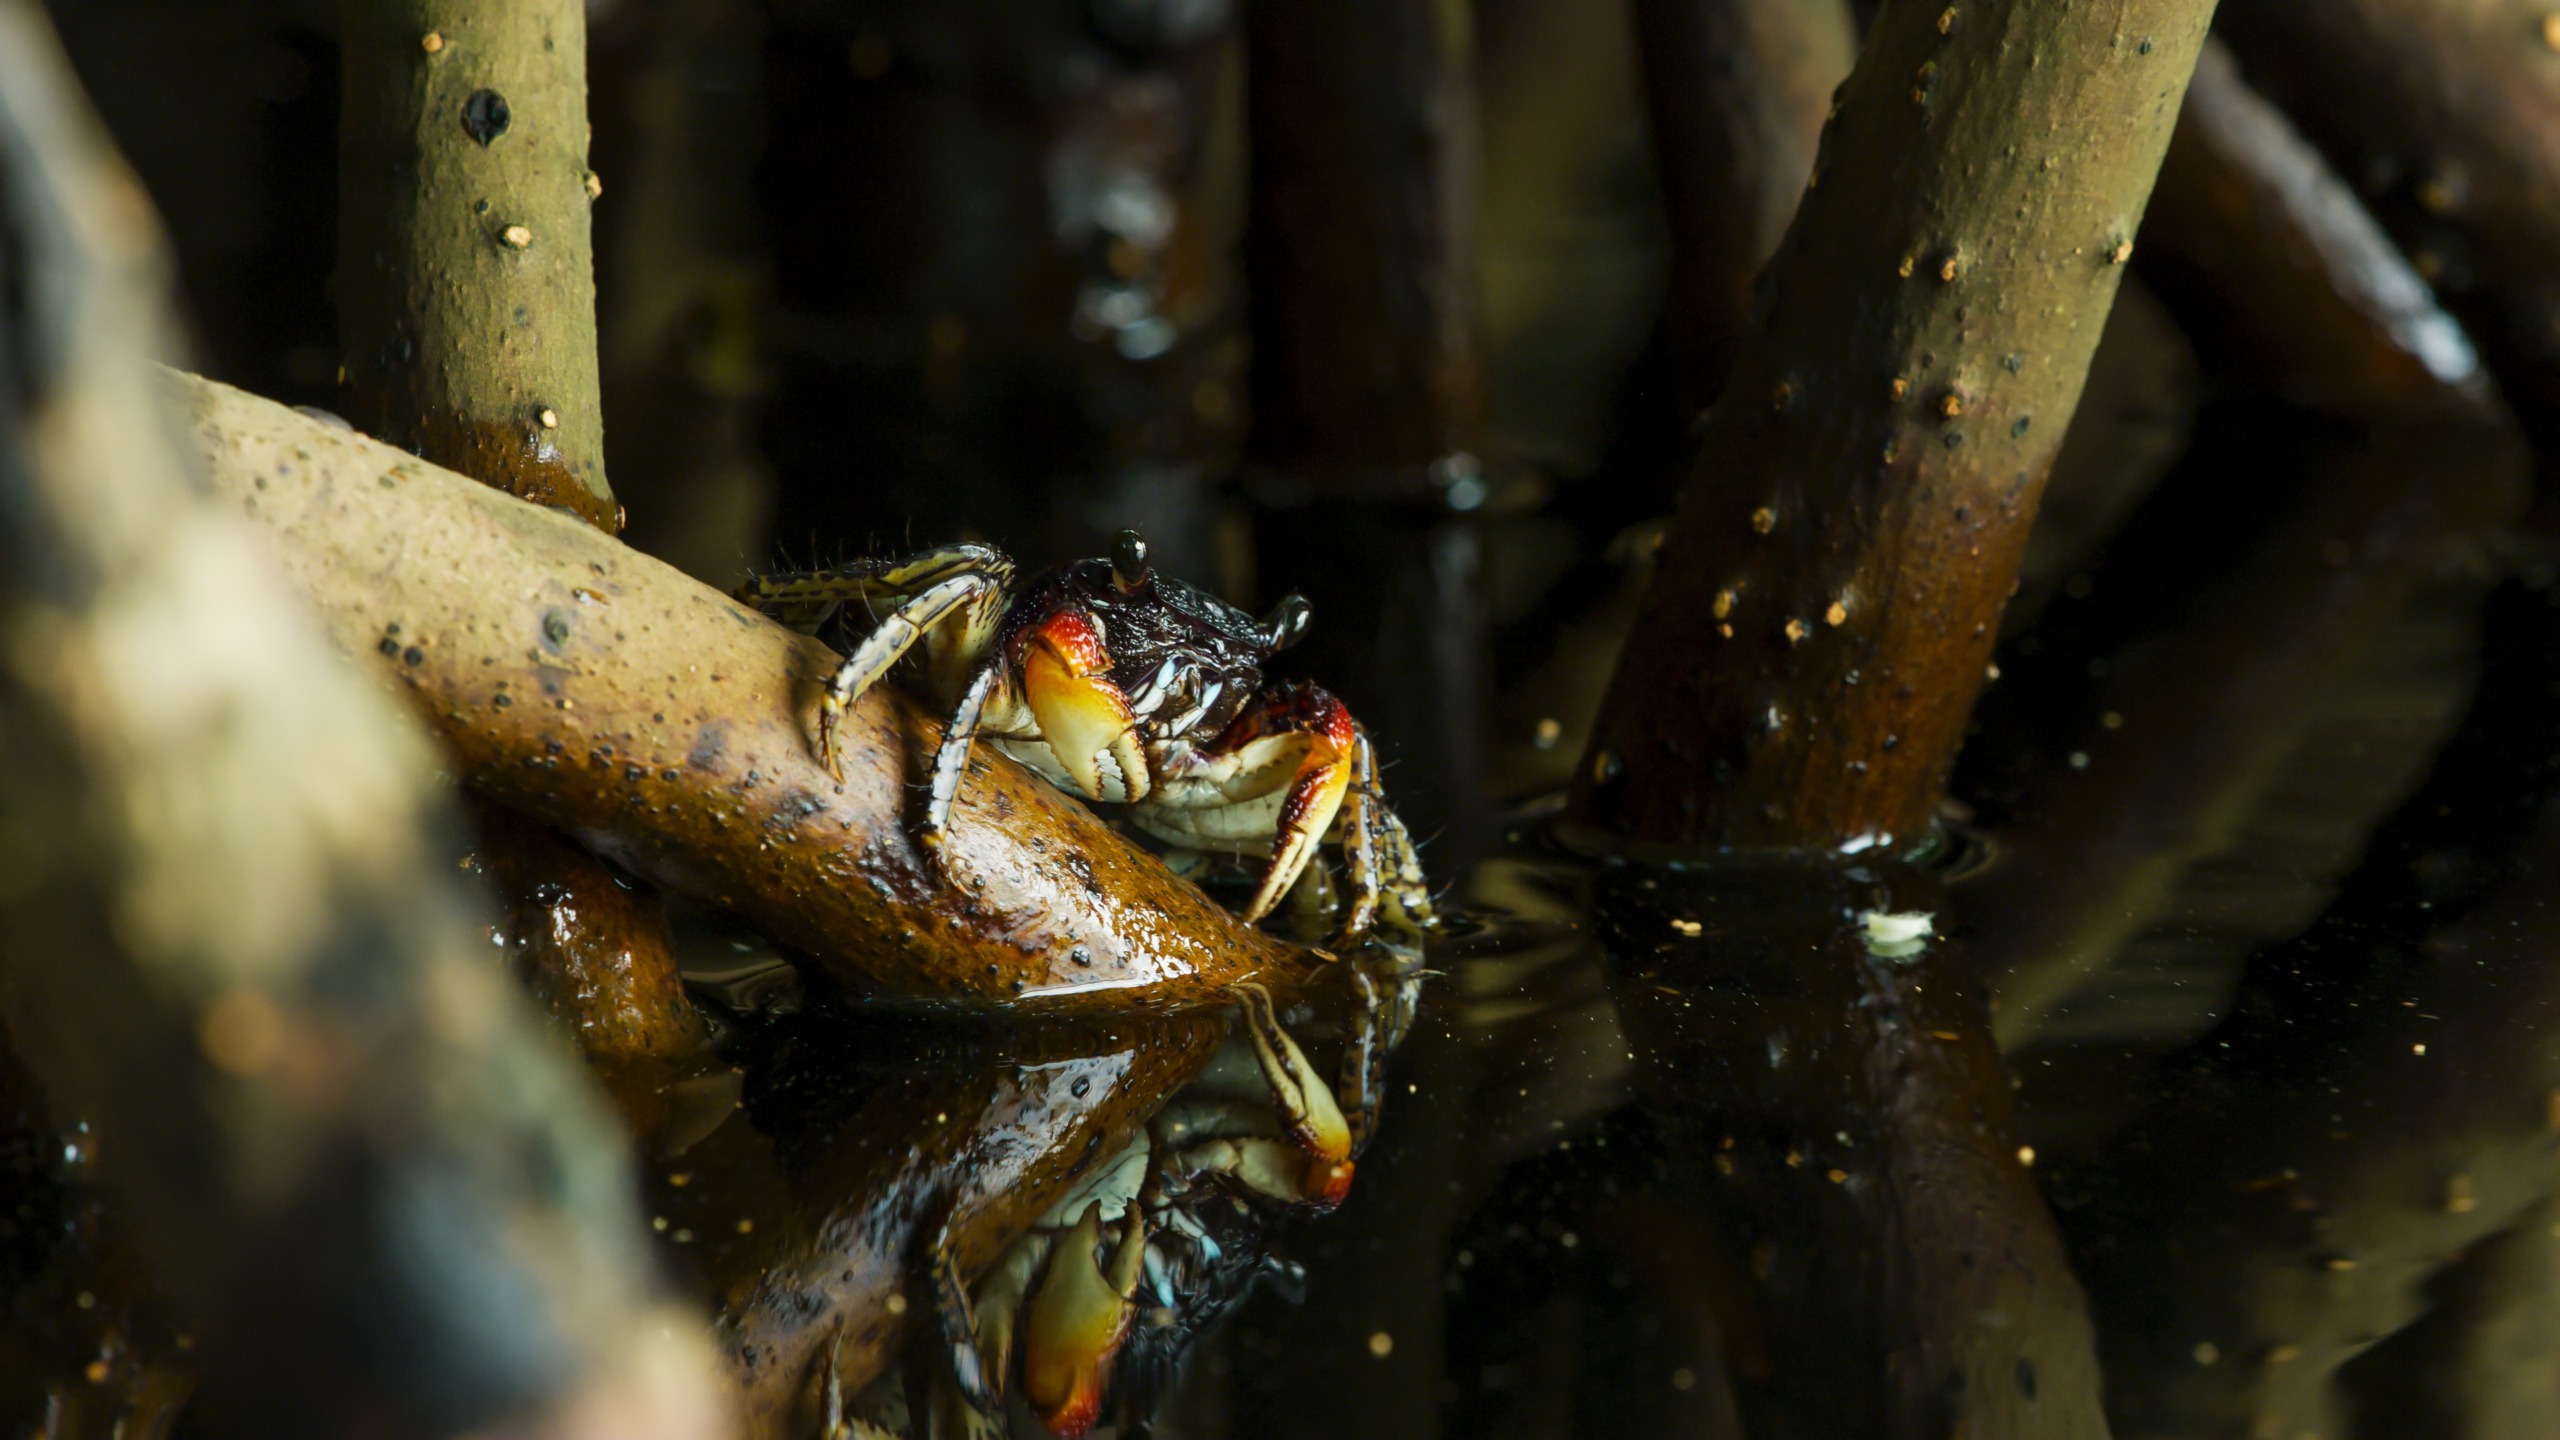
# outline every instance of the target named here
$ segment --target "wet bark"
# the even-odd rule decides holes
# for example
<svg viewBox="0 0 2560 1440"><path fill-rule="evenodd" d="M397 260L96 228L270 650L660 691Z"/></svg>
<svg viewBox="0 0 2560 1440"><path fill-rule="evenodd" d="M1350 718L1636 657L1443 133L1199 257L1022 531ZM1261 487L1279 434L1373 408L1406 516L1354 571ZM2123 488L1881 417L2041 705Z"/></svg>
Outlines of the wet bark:
<svg viewBox="0 0 2560 1440"><path fill-rule="evenodd" d="M347 0L342 8L346 103L341 129L340 318L353 419L369 432L523 499L565 510L613 534L623 521L606 478L589 209L600 188L586 168L586 11L577 0ZM680 986L663 916L653 905L620 902L611 876L575 847L481 804L474 817L490 872L507 904L509 937L537 995L594 1059L646 1145L699 1133L703 1119L662 1087L718 1072ZM630 1052L635 1023L649 1031L646 1065Z"/></svg>
<svg viewBox="0 0 2560 1440"><path fill-rule="evenodd" d="M1834 89L1849 72L1857 51L1855 26L1843 0L1635 0L1632 5L1654 149L1672 242L1666 337L1683 415L1701 415L1721 391L1750 319L1754 282L1783 237L1806 187Z"/></svg>
<svg viewBox="0 0 2560 1440"><path fill-rule="evenodd" d="M1482 792L1482 718L1487 708L1481 534L1469 517L1516 496L1516 477L1486 461L1479 344L1470 15L1451 0L1258 0L1245 6L1250 195L1245 254L1252 347L1246 483L1254 499L1258 578L1265 598L1301 588L1315 604L1316 625L1295 665L1338 692L1380 740L1398 775L1397 804L1419 832L1441 836L1440 863L1460 867L1491 826Z"/></svg>
<svg viewBox="0 0 2560 1440"><path fill-rule="evenodd" d="M487 875L509 908L499 928L520 977L540 1005L566 1030L647 1153L679 1154L727 1116L739 1096L739 1076L711 1054L709 1026L686 995L661 899L654 890L623 875L553 829L489 804L475 814L480 842L474 868Z"/></svg>
<svg viewBox="0 0 2560 1440"><path fill-rule="evenodd" d="M2132 0L2110 7L2037 0L1997 8L1901 0L1879 14L1823 145L1816 178L1769 276L1770 316L1737 360L1734 380L1706 422L1700 461L1604 712L1573 801L1578 817L1627 839L1681 847L1923 843L1986 665L2045 475L2067 427L2211 14L2212 0Z"/></svg>
<svg viewBox="0 0 2560 1440"><path fill-rule="evenodd" d="M2249 73L2360 188L2427 277L2471 327L2544 455L2560 437L2560 331L2560 78L2550 6L2538 0L2488 0L2458 4L2419 0L2234 0L2223 32Z"/></svg>
<svg viewBox="0 0 2560 1440"><path fill-rule="evenodd" d="M2267 389L2291 403L2345 415L2449 416L2492 427L2502 422L2501 406L2470 340L2342 177L2283 114L2243 78L2229 50L2217 40L2204 48L2153 197L2142 267L2192 336L2232 373L2262 377Z"/></svg>
<svg viewBox="0 0 2560 1440"><path fill-rule="evenodd" d="M456 830L424 738L370 687L352 681L247 530L205 501L173 439L149 356L167 344L165 256L145 200L80 102L36 6L0 2L0 174L7 177L9 296L0 425L0 841L11 879L0 893L0 953L27 1012L30 1047L53 1088L100 1124L103 1172L206 1359L208 1403L265 1435L717 1435L701 1341L654 1301L622 1143L590 1092L495 969L449 847Z"/></svg>
<svg viewBox="0 0 2560 1440"><path fill-rule="evenodd" d="M1829 857L1737 858L1685 873L1626 870L1604 878L1596 909L1641 1094L1703 1179L1710 1213L1746 1274L1748 1321L1732 1356L1748 1433L1769 1437L2104 1437L2094 1338L2079 1285L2029 1170L2012 1115L2011 1090L1961 953L1944 939L1878 944L1862 921L1866 912L1935 914L1942 906L1936 879L1885 865L1857 869Z"/></svg>
<svg viewBox="0 0 2560 1440"><path fill-rule="evenodd" d="M815 763L811 740L822 683L841 662L834 653L600 534L386 447L206 381L170 379L217 490L267 524L283 562L343 645L408 698L474 791L557 826L656 884L728 908L872 994L932 1006L1105 1010L1223 1004L1234 980L1259 978L1280 988L1305 972L1301 952L1246 926L1064 795L986 746L974 752L938 871L912 842L914 807L940 728L894 687L880 686L849 712L839 736L847 777L840 786Z"/></svg>

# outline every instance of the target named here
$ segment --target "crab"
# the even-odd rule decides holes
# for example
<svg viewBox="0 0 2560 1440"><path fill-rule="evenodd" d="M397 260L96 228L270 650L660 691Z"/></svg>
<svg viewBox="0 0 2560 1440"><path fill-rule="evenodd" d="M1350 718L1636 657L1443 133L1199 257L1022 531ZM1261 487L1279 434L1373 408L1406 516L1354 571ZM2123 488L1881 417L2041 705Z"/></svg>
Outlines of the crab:
<svg viewBox="0 0 2560 1440"><path fill-rule="evenodd" d="M1374 746L1339 700L1314 684L1267 681L1262 665L1304 635L1312 612L1302 596L1288 595L1262 620L1150 567L1145 540L1134 529L1117 535L1110 558L1072 561L1015 586L1013 561L989 545L958 543L898 560L858 560L830 568L757 575L735 597L808 634L830 623L870 622L826 687L813 736L818 760L840 779L836 741L843 714L911 652L921 650L924 685L947 716L915 838L928 856L939 854L971 749L981 737L1072 794L1125 807L1127 821L1165 843L1191 851L1267 857L1243 918L1258 923L1289 893L1329 837L1339 844L1348 883L1343 935L1357 937L1383 917L1411 929L1431 924L1431 907L1413 840L1382 797Z"/></svg>
<svg viewBox="0 0 2560 1440"><path fill-rule="evenodd" d="M1380 1099L1375 1052L1393 1048L1409 1023L1418 970L1406 967L1389 998L1357 963L1358 1003L1337 1098L1281 1023L1270 994L1251 984L1235 987L1241 1025L1207 1068L1118 1152L1093 1167L1001 1255L972 1288L960 1274L946 1235L928 1246L921 1289L933 1326L929 1366L887 1376L850 1405L828 1370L822 1414L830 1437L999 1436L1006 1397L1015 1395L1048 1432L1072 1440L1090 1432L1116 1393L1124 1419L1144 1416L1167 1385L1184 1347L1267 1273L1295 1271L1268 1251L1265 1215L1328 1210L1343 1200Z"/></svg>

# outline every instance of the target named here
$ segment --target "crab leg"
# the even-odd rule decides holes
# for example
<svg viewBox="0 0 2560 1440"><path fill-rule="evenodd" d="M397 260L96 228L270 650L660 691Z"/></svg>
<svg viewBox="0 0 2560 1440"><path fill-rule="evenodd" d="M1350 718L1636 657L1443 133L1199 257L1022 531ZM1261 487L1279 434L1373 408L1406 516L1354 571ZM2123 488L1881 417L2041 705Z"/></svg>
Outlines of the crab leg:
<svg viewBox="0 0 2560 1440"><path fill-rule="evenodd" d="M1304 733L1305 752L1278 814L1272 856L1256 893L1242 915L1247 922L1257 922L1267 916L1292 886L1332 826L1349 790L1352 772L1348 753L1358 732L1347 711L1331 694L1307 685L1280 699L1275 716L1246 718L1238 724L1266 723Z"/></svg>
<svg viewBox="0 0 2560 1440"><path fill-rule="evenodd" d="M1051 1254L1052 1245L1046 1237L1036 1232L1010 1247L981 1285L976 1301L978 1354L988 1400L1001 1401L1010 1377L1019 1317L1043 1261Z"/></svg>
<svg viewBox="0 0 2560 1440"><path fill-rule="evenodd" d="M1178 1152L1173 1159L1184 1174L1220 1174L1283 1204L1330 1208L1347 1196L1352 1165L1322 1165L1323 1174L1313 1174L1309 1156L1289 1142L1260 1136L1228 1136L1205 1141Z"/></svg>
<svg viewBox="0 0 2560 1440"><path fill-rule="evenodd" d="M971 678L947 724L943 740L938 749L932 771L926 813L916 839L929 852L939 852L960 783L989 698L1000 673L996 662L982 662Z"/></svg>
<svg viewBox="0 0 2560 1440"><path fill-rule="evenodd" d="M1355 1028L1351 1046L1344 1058L1341 1085L1352 1106L1347 1118L1352 1141L1351 1152L1357 1156L1375 1134L1383 1101L1385 1064L1393 1047L1391 1001L1381 993L1376 981L1365 967L1356 963L1349 971L1360 999L1360 1022Z"/></svg>
<svg viewBox="0 0 2560 1440"><path fill-rule="evenodd" d="M1133 1301L1144 1263L1145 1227L1142 1205L1129 1204L1108 1273L1095 1263L1094 1253L1100 1239L1101 1203L1097 1199L1053 1248L1048 1273L1032 1300L1025 1323L1023 1397L1038 1418L1055 1434L1072 1439L1084 1435L1099 1418L1105 1373L1127 1335L1135 1307Z"/></svg>
<svg viewBox="0 0 2560 1440"><path fill-rule="evenodd" d="M1381 899L1379 813L1384 808L1378 801L1373 747L1364 731L1355 731L1351 758L1350 791L1343 813L1343 844L1351 902L1340 929L1345 937L1362 935L1374 925Z"/></svg>
<svg viewBox="0 0 2560 1440"><path fill-rule="evenodd" d="M1408 926L1417 929L1431 926L1435 918L1427 883L1412 836L1399 819L1372 790L1368 807L1376 828L1381 866L1377 881L1379 895L1388 909Z"/></svg>
<svg viewBox="0 0 2560 1440"><path fill-rule="evenodd" d="M732 597L803 633L815 634L846 605L858 602L868 607L878 599L912 597L944 581L965 574L985 575L1000 589L1012 581L1014 563L1000 551L981 544L961 543L929 550L892 561L866 559L823 570L781 571L751 576L732 592ZM980 635L975 648L983 649L986 635Z"/></svg>
<svg viewBox="0 0 2560 1440"><path fill-rule="evenodd" d="M944 1236L932 1248L926 1276L929 1297L950 1363L948 1372L962 1395L974 1406L987 1406L1001 1393L983 1357L978 1338L977 1323L967 1287L960 1276Z"/></svg>
<svg viewBox="0 0 2560 1440"><path fill-rule="evenodd" d="M1273 1093L1285 1132L1304 1154L1305 1185L1300 1189L1313 1203L1336 1204L1347 1194L1352 1176L1352 1132L1334 1095L1322 1082L1297 1045L1279 1023L1268 991L1255 984L1235 986L1255 1057Z"/></svg>
<svg viewBox="0 0 2560 1440"><path fill-rule="evenodd" d="M1134 802L1145 798L1153 783L1128 697L1108 676L1109 657L1094 621L1080 611L1066 610L1046 618L1030 631L1021 661L1024 698L1057 765L1078 791L1096 800Z"/></svg>
<svg viewBox="0 0 2560 1440"><path fill-rule="evenodd" d="M822 702L818 728L818 757L831 776L842 779L834 739L844 711L875 684L926 634L963 609L988 602L1002 590L997 580L985 574L963 574L933 585L889 614L871 634L865 637L832 678Z"/></svg>

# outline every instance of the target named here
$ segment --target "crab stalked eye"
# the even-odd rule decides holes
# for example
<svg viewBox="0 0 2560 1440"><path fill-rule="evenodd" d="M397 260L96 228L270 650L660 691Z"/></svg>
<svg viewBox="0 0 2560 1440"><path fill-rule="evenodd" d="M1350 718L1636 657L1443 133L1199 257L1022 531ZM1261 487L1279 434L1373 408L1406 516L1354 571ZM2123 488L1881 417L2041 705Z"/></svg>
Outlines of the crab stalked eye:
<svg viewBox="0 0 2560 1440"><path fill-rule="evenodd" d="M1144 583L1148 577L1147 546L1139 532L1133 529L1124 529L1115 536L1111 559L1116 587L1124 593L1132 592Z"/></svg>
<svg viewBox="0 0 2560 1440"><path fill-rule="evenodd" d="M1286 650L1303 638L1311 622L1311 605L1302 595L1291 593L1281 598L1259 626L1263 643L1268 650L1275 652Z"/></svg>

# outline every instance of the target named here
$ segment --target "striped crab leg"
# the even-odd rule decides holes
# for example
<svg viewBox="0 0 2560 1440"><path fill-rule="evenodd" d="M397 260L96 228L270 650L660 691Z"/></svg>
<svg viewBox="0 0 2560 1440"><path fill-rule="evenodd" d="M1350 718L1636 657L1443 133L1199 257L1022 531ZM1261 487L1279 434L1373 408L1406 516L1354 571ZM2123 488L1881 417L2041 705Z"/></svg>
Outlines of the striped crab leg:
<svg viewBox="0 0 2560 1440"><path fill-rule="evenodd" d="M853 603L872 608L889 599L899 601L854 648L828 683L815 736L818 757L833 777L842 778L835 742L842 715L920 642L929 642L937 684L958 703L936 764L937 802L923 838L928 846L936 842L950 806L940 792L946 773L952 790L992 682L983 661L993 642L1014 570L1011 561L990 547L965 544L939 548L894 562L861 561L829 570L784 572L752 577L733 596L802 632L813 634Z"/></svg>
<svg viewBox="0 0 2560 1440"><path fill-rule="evenodd" d="M1382 909L1411 929L1432 925L1434 916L1415 844L1400 818L1387 806L1378 778L1374 747L1366 732L1355 727L1349 793L1342 811L1343 841L1352 903L1341 930L1345 938L1357 936L1372 928Z"/></svg>

